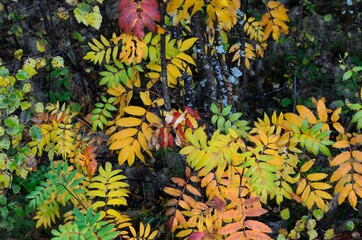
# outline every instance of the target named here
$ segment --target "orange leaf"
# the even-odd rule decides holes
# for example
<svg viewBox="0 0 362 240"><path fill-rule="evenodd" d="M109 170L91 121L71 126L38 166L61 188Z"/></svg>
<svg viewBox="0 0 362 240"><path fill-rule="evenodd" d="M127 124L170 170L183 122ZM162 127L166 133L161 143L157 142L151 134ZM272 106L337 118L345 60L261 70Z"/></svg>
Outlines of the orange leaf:
<svg viewBox="0 0 362 240"><path fill-rule="evenodd" d="M357 162L354 162L352 163L354 171L359 172L357 173L362 174L362 164Z"/></svg>
<svg viewBox="0 0 362 240"><path fill-rule="evenodd" d="M193 186L189 184L187 184L186 187L187 190L194 195L197 196L201 197L202 196L198 189Z"/></svg>
<svg viewBox="0 0 362 240"><path fill-rule="evenodd" d="M214 177L214 173L211 172L207 174L201 181L201 187L204 187L208 185Z"/></svg>
<svg viewBox="0 0 362 240"><path fill-rule="evenodd" d="M352 185L353 184L349 183L345 185L344 188L343 188L338 196L338 203L339 205L343 203L344 202L346 198L352 190Z"/></svg>
<svg viewBox="0 0 362 240"><path fill-rule="evenodd" d="M330 162L330 166L335 166L339 165L344 162L350 159L351 155L352 154L348 151L344 151L346 152L343 152L338 155Z"/></svg>
<svg viewBox="0 0 362 240"><path fill-rule="evenodd" d="M176 217L179 222L180 223L184 226L186 227L187 225L186 219L185 218L179 210L176 210L175 215L175 219Z"/></svg>
<svg viewBox="0 0 362 240"><path fill-rule="evenodd" d="M335 122L334 121L333 126L339 133L343 134L344 132L344 128L339 122Z"/></svg>
<svg viewBox="0 0 362 240"><path fill-rule="evenodd" d="M361 186L362 186L362 176L360 174L354 173L353 176L354 181Z"/></svg>
<svg viewBox="0 0 362 240"><path fill-rule="evenodd" d="M164 189L164 193L165 192L170 195L175 197L179 197L181 195L181 191L179 189L175 189L170 187L164 187L163 191Z"/></svg>
<svg viewBox="0 0 362 240"><path fill-rule="evenodd" d="M171 216L168 220L168 224L167 224L171 232L174 232L176 229L178 225L178 220L174 217L176 216Z"/></svg>
<svg viewBox="0 0 362 240"><path fill-rule="evenodd" d="M300 172L307 172L313 165L315 161L315 159L311 159L313 160L310 160L303 164L301 168L300 167Z"/></svg>
<svg viewBox="0 0 362 240"><path fill-rule="evenodd" d="M216 209L221 212L224 211L225 207L226 207L226 203L222 200L216 196L214 197L215 207Z"/></svg>
<svg viewBox="0 0 362 240"><path fill-rule="evenodd" d="M242 212L244 213L246 217L258 217L268 212L266 209L260 208L249 208L247 209L246 209Z"/></svg>
<svg viewBox="0 0 362 240"><path fill-rule="evenodd" d="M265 234L265 233L253 230L246 230L245 233L247 237L247 239L251 239L264 240L272 240L272 238Z"/></svg>
<svg viewBox="0 0 362 240"><path fill-rule="evenodd" d="M180 178L172 177L171 180L179 186L181 187L185 185L186 183L184 179Z"/></svg>
<svg viewBox="0 0 362 240"><path fill-rule="evenodd" d="M332 146L335 148L345 148L349 147L349 142L345 140L340 140L342 141L339 141L333 144Z"/></svg>
<svg viewBox="0 0 362 240"><path fill-rule="evenodd" d="M270 227L263 223L255 220L246 220L248 221L244 221L246 222L244 223L247 228L260 231L260 232L271 233L272 233L272 231Z"/></svg>
<svg viewBox="0 0 362 240"><path fill-rule="evenodd" d="M219 229L218 234L228 234L233 233L243 228L244 228L244 223L242 222L234 222L236 223L232 223L228 224L225 226Z"/></svg>
<svg viewBox="0 0 362 240"><path fill-rule="evenodd" d="M327 177L329 175L325 173L311 173L313 174L308 174L307 177L308 180L313 181L319 181Z"/></svg>
<svg viewBox="0 0 362 240"><path fill-rule="evenodd" d="M298 195L300 195L303 191L305 188L307 183L305 179L302 179L297 188L296 193Z"/></svg>
<svg viewBox="0 0 362 240"><path fill-rule="evenodd" d="M362 162L362 152L357 150L353 150L355 151L352 151L352 156L357 160L361 162Z"/></svg>
<svg viewBox="0 0 362 240"><path fill-rule="evenodd" d="M233 209L229 210L228 210L219 214L219 217L223 219L230 219L230 220L238 218L243 217L242 212L240 210L236 210Z"/></svg>

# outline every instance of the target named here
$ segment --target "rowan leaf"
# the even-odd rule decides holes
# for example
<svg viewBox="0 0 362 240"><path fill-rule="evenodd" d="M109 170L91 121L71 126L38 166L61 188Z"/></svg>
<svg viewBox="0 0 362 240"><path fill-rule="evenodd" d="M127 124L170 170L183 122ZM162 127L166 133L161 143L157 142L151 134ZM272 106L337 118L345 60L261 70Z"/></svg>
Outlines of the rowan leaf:
<svg viewBox="0 0 362 240"><path fill-rule="evenodd" d="M125 127L133 127L138 126L142 123L142 119L131 117L125 117L123 118L122 118L116 121L116 123L118 126Z"/></svg>

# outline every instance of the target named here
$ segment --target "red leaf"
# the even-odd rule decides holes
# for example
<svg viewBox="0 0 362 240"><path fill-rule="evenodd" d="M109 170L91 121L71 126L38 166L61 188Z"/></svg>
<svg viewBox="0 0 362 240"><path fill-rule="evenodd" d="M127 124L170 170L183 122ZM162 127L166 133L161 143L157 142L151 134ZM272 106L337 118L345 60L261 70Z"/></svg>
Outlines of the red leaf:
<svg viewBox="0 0 362 240"><path fill-rule="evenodd" d="M94 174L97 169L97 161L95 160L91 160L89 164L88 163L87 168L88 177L91 181L92 178L93 173Z"/></svg>
<svg viewBox="0 0 362 240"><path fill-rule="evenodd" d="M170 134L168 134L168 145L172 148L174 148L174 140L172 135Z"/></svg>
<svg viewBox="0 0 362 240"><path fill-rule="evenodd" d="M141 11L140 16L144 25L152 32L157 32L157 26L155 22L147 13L143 12L142 13Z"/></svg>
<svg viewBox="0 0 362 240"><path fill-rule="evenodd" d="M200 232L194 232L186 239L189 240L202 240L204 237L205 236L204 233Z"/></svg>
<svg viewBox="0 0 362 240"><path fill-rule="evenodd" d="M214 197L215 207L216 209L221 212L224 211L224 210L226 206L225 202L217 197L217 196Z"/></svg>
<svg viewBox="0 0 362 240"><path fill-rule="evenodd" d="M159 11L158 6L157 0L143 0L141 3L141 7L144 12L153 20L158 22L161 20L161 16Z"/></svg>

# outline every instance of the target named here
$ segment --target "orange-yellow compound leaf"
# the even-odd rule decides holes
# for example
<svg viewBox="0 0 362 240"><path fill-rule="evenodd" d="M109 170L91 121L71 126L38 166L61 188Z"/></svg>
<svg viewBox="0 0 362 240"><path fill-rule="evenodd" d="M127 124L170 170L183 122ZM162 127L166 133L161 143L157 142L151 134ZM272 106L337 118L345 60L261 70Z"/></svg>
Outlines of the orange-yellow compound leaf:
<svg viewBox="0 0 362 240"><path fill-rule="evenodd" d="M127 159L129 155L130 150L130 146L128 145L121 149L120 153L119 151L118 160L119 164L122 165Z"/></svg>
<svg viewBox="0 0 362 240"><path fill-rule="evenodd" d="M306 179L302 179L297 188L296 193L298 195L300 195L303 191L305 189L306 185L307 184Z"/></svg>
<svg viewBox="0 0 362 240"><path fill-rule="evenodd" d="M189 204L191 206L195 206L196 202L196 200L193 200L195 199L185 194L182 195L183 200L185 200L185 202Z"/></svg>
<svg viewBox="0 0 362 240"><path fill-rule="evenodd" d="M343 203L344 202L346 198L352 190L352 185L353 184L350 183L346 184L339 194L338 197L338 203L339 205Z"/></svg>
<svg viewBox="0 0 362 240"><path fill-rule="evenodd" d="M266 209L261 208L257 208L253 207L255 208L250 208L243 210L243 214L244 213L246 217L258 217L268 212Z"/></svg>
<svg viewBox="0 0 362 240"><path fill-rule="evenodd" d="M268 8L273 9L278 7L282 4L280 2L274 1L269 1L267 4Z"/></svg>
<svg viewBox="0 0 362 240"><path fill-rule="evenodd" d="M303 120L303 118L302 117L297 115L293 113L285 113L284 116L286 120L290 123L291 123L300 128L302 124Z"/></svg>
<svg viewBox="0 0 362 240"><path fill-rule="evenodd" d="M353 176L354 181L361 186L362 186L362 176L356 173L354 173Z"/></svg>
<svg viewBox="0 0 362 240"><path fill-rule="evenodd" d="M177 184L178 186L183 187L186 183L184 179L180 178L173 177L172 176L171 181Z"/></svg>
<svg viewBox="0 0 362 240"><path fill-rule="evenodd" d="M191 208L189 204L185 201L184 200L180 200L179 203L179 207L180 205L183 209L187 210L190 210Z"/></svg>
<svg viewBox="0 0 362 240"><path fill-rule="evenodd" d="M354 162L352 163L353 167L354 171L355 171L360 174L362 174L362 164L357 162ZM361 185L362 187L362 184Z"/></svg>
<svg viewBox="0 0 362 240"><path fill-rule="evenodd" d="M311 185L310 186L315 189L324 190L332 188L333 187L329 184L322 182L313 182L309 184Z"/></svg>
<svg viewBox="0 0 362 240"><path fill-rule="evenodd" d="M201 181L201 187L204 187L208 185L214 178L214 173L211 172L207 174Z"/></svg>
<svg viewBox="0 0 362 240"><path fill-rule="evenodd" d="M314 193L320 197L324 199L333 199L333 196L327 192L320 190L315 190Z"/></svg>
<svg viewBox="0 0 362 240"><path fill-rule="evenodd" d="M162 124L162 120L155 114L151 112L147 112L146 114L146 118L148 122L149 122L151 126L161 126Z"/></svg>
<svg viewBox="0 0 362 240"><path fill-rule="evenodd" d="M353 150L352 152L352 156L357 160L361 162L362 162L362 152L357 150Z"/></svg>
<svg viewBox="0 0 362 240"><path fill-rule="evenodd" d="M355 208L357 204L357 198L356 194L353 190L349 193L348 198L348 200L350 204L353 208Z"/></svg>
<svg viewBox="0 0 362 240"><path fill-rule="evenodd" d="M166 204L163 206L168 207L177 205L179 201L176 199L171 199L169 200L168 200Z"/></svg>
<svg viewBox="0 0 362 240"><path fill-rule="evenodd" d="M132 137L138 132L138 129L136 128L126 128L128 129L124 129L115 133L110 137L110 141L116 140L120 140L125 138Z"/></svg>
<svg viewBox="0 0 362 240"><path fill-rule="evenodd" d="M226 220L230 220L238 218L242 216L242 212L240 210L236 210L233 209L229 210L223 212L219 214L219 217Z"/></svg>
<svg viewBox="0 0 362 240"><path fill-rule="evenodd" d="M272 240L272 238L265 234L265 233L253 230L247 230L246 229L245 234L247 238L245 239L249 239L266 240Z"/></svg>
<svg viewBox="0 0 362 240"><path fill-rule="evenodd" d="M177 233L176 236L178 238L186 239L185 238L185 237L191 234L194 230L195 229L186 229L188 230L183 230ZM186 238L189 239L191 238Z"/></svg>
<svg viewBox="0 0 362 240"><path fill-rule="evenodd" d="M133 138L131 137L123 139L120 140L117 140L112 143L109 148L111 150L117 150L122 148L126 146L131 144L133 140Z"/></svg>
<svg viewBox="0 0 362 240"><path fill-rule="evenodd" d="M334 182L340 179L346 175L352 168L352 167L351 163L343 163L345 164L341 164L339 168L333 173L330 179L331 182Z"/></svg>
<svg viewBox="0 0 362 240"><path fill-rule="evenodd" d="M181 190L172 188L170 187L164 187L163 191L164 189L164 193L165 192L170 195L175 197L179 197L181 194Z"/></svg>
<svg viewBox="0 0 362 240"><path fill-rule="evenodd" d="M328 120L327 109L324 102L320 99L317 104L317 110L318 116L320 121L326 122Z"/></svg>
<svg viewBox="0 0 362 240"><path fill-rule="evenodd" d="M152 101L150 97L150 92L148 91L144 91L146 92L140 92L140 97L142 101L145 106L150 106L152 103Z"/></svg>
<svg viewBox="0 0 362 240"><path fill-rule="evenodd" d="M116 121L116 123L118 126L125 127L131 127L138 126L142 123L142 119L131 117L125 117L123 118L122 118Z"/></svg>
<svg viewBox="0 0 362 240"><path fill-rule="evenodd" d="M190 182L191 181L195 183L197 183L201 181L201 179L199 177L195 176L191 176L190 178Z"/></svg>
<svg viewBox="0 0 362 240"><path fill-rule="evenodd" d="M296 105L296 108L298 112L303 119L306 118L307 118L308 122L311 124L316 124L317 122L316 118L312 111L308 108L302 105L298 105L297 107Z"/></svg>
<svg viewBox="0 0 362 240"><path fill-rule="evenodd" d="M144 108L136 106L126 106L128 107L123 108L124 112L125 112L131 115L138 116L143 116L146 112L146 110Z"/></svg>
<svg viewBox="0 0 362 240"><path fill-rule="evenodd" d="M271 231L270 227L263 223L255 220L246 220L248 221L244 221L246 222L244 223L247 228L260 231L260 232L271 233L272 233L272 229Z"/></svg>
<svg viewBox="0 0 362 240"><path fill-rule="evenodd" d="M340 140L342 141L338 141L332 145L334 148L345 148L349 147L349 142L345 140Z"/></svg>
<svg viewBox="0 0 362 240"><path fill-rule="evenodd" d="M308 162L304 163L300 169L300 172L306 172L312 167L315 162L315 159L311 159L313 160L309 160Z"/></svg>
<svg viewBox="0 0 362 240"><path fill-rule="evenodd" d="M202 196L198 189L189 184L187 184L186 187L187 190L194 195L197 196L201 197Z"/></svg>
<svg viewBox="0 0 362 240"><path fill-rule="evenodd" d="M353 189L360 198L362 198L362 187L360 185L356 184L354 184L353 187Z"/></svg>
<svg viewBox="0 0 362 240"><path fill-rule="evenodd" d="M230 223L223 227L219 229L218 234L228 234L233 233L243 228L244 228L244 223L243 221L239 221L241 222Z"/></svg>
<svg viewBox="0 0 362 240"><path fill-rule="evenodd" d="M344 128L339 122L335 122L334 124L333 122L333 126L339 133L344 134Z"/></svg>
<svg viewBox="0 0 362 240"><path fill-rule="evenodd" d="M307 177L308 180L313 181L319 181L327 177L329 175L325 173L311 173L313 174L308 174Z"/></svg>
<svg viewBox="0 0 362 240"><path fill-rule="evenodd" d="M180 224L182 224L183 226L187 226L187 223L185 218L179 210L176 210L175 215L175 219L176 217Z"/></svg>
<svg viewBox="0 0 362 240"><path fill-rule="evenodd" d="M342 107L340 107L336 109L333 113L331 117L331 119L333 122L337 122L338 121L340 117L339 114L340 114L342 109L340 108Z"/></svg>
<svg viewBox="0 0 362 240"><path fill-rule="evenodd" d="M351 155L352 154L348 151L344 151L346 152L343 152L338 155L330 162L330 166L335 166L340 165L340 164L345 162L350 159Z"/></svg>

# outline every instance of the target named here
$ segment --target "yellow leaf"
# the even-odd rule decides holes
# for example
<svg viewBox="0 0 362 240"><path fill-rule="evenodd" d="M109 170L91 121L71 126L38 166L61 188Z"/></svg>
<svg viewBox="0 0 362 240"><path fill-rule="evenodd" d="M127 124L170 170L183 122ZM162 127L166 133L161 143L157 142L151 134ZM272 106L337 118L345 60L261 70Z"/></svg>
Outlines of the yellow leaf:
<svg viewBox="0 0 362 240"><path fill-rule="evenodd" d="M352 180L352 174L347 174L345 175L339 180L335 186L334 191L335 194L339 193L344 187L346 184L351 182Z"/></svg>
<svg viewBox="0 0 362 240"><path fill-rule="evenodd" d="M128 166L132 166L135 160L134 145L131 145L129 149L129 153L127 158Z"/></svg>
<svg viewBox="0 0 362 240"><path fill-rule="evenodd" d="M340 164L345 162L350 159L351 155L352 154L348 151L344 151L346 152L343 152L338 155L330 162L330 166L335 166L340 165Z"/></svg>
<svg viewBox="0 0 362 240"><path fill-rule="evenodd" d="M331 119L333 122L337 122L338 121L340 117L339 114L340 114L342 109L340 108L342 107L340 107L336 109L333 113L331 117Z"/></svg>
<svg viewBox="0 0 362 240"><path fill-rule="evenodd" d="M149 122L151 126L161 126L162 124L162 120L155 114L151 112L147 112L146 114L146 118L148 122Z"/></svg>
<svg viewBox="0 0 362 240"><path fill-rule="evenodd" d="M335 122L334 121L333 126L339 133L343 134L344 132L344 128L339 122Z"/></svg>
<svg viewBox="0 0 362 240"><path fill-rule="evenodd" d="M141 147L138 141L136 140L134 140L133 145L133 149L135 154L142 162L146 164L145 159L141 151Z"/></svg>
<svg viewBox="0 0 362 240"><path fill-rule="evenodd" d="M179 153L185 155L187 155L194 151L195 151L196 148L193 146L188 146L184 147L183 149L181 149Z"/></svg>
<svg viewBox="0 0 362 240"><path fill-rule="evenodd" d="M362 176L360 174L354 173L353 176L354 181L361 186L362 186Z"/></svg>
<svg viewBox="0 0 362 240"><path fill-rule="evenodd" d="M350 204L353 208L355 208L357 204L357 198L356 194L353 190L349 193L348 198L348 200Z"/></svg>
<svg viewBox="0 0 362 240"><path fill-rule="evenodd" d="M272 28L272 36L275 41L278 41L280 36L280 32L281 33L280 29L277 25L273 25Z"/></svg>
<svg viewBox="0 0 362 240"><path fill-rule="evenodd" d="M181 0L171 0L167 5L166 10L167 14L169 14L171 16L175 15L177 11L177 10L183 3L183 1Z"/></svg>
<svg viewBox="0 0 362 240"><path fill-rule="evenodd" d="M344 202L346 198L352 190L352 185L353 184L349 183L345 185L344 188L343 188L338 196L338 204L340 205Z"/></svg>
<svg viewBox="0 0 362 240"><path fill-rule="evenodd" d="M308 197L305 202L307 206L308 209L311 209L313 206L315 202L315 197L316 197L314 192L310 192L309 196Z"/></svg>
<svg viewBox="0 0 362 240"><path fill-rule="evenodd" d="M323 179L327 177L329 175L325 173L311 173L313 174L308 174L307 176L308 180L313 181L318 181Z"/></svg>
<svg viewBox="0 0 362 240"><path fill-rule="evenodd" d="M311 189L309 185L308 184L303 192L302 196L301 197L302 201L305 202L309 195L311 191Z"/></svg>
<svg viewBox="0 0 362 240"><path fill-rule="evenodd" d="M176 55L176 57L180 59L181 59L187 63L194 65L196 65L196 64L192 57L182 52Z"/></svg>
<svg viewBox="0 0 362 240"><path fill-rule="evenodd" d="M326 191L318 190L313 191L315 192L315 194L324 199L333 199L333 196L327 192Z"/></svg>
<svg viewBox="0 0 362 240"><path fill-rule="evenodd" d="M201 187L206 187L211 181L212 180L214 179L214 173L211 172L207 174L201 181Z"/></svg>
<svg viewBox="0 0 362 240"><path fill-rule="evenodd" d="M135 128L126 128L128 129L124 129L115 133L110 137L110 141L116 140L120 140L122 139L131 137L135 135L139 130Z"/></svg>
<svg viewBox="0 0 362 240"><path fill-rule="evenodd" d="M179 189L175 189L170 187L164 187L163 191L164 189L164 193L165 192L170 195L175 197L179 197L181 195L181 191Z"/></svg>
<svg viewBox="0 0 362 240"><path fill-rule="evenodd" d="M315 159L311 159L313 160L309 160L308 162L304 163L300 169L300 172L306 172L312 167L315 162Z"/></svg>
<svg viewBox="0 0 362 240"><path fill-rule="evenodd" d="M127 159L129 154L130 145L126 145L128 146L123 147L119 153L118 157L118 161L121 166Z"/></svg>
<svg viewBox="0 0 362 240"><path fill-rule="evenodd" d="M300 183L298 185L296 192L297 195L300 195L303 191L305 188L307 183L305 179L302 179Z"/></svg>
<svg viewBox="0 0 362 240"><path fill-rule="evenodd" d="M326 183L322 182L313 182L309 184L311 185L310 186L315 189L324 190L332 188L332 186Z"/></svg>
<svg viewBox="0 0 362 240"><path fill-rule="evenodd" d="M143 149L143 150L147 152L147 153L150 157L154 157L153 156L149 149L148 148L148 144L146 139L144 135L144 133L143 135L140 131L138 134L138 141Z"/></svg>
<svg viewBox="0 0 362 240"><path fill-rule="evenodd" d="M316 124L317 122L316 118L311 110L306 107L303 105L299 105L297 106L296 107L296 108L298 112L302 118L302 119L307 118L308 122L311 124Z"/></svg>
<svg viewBox="0 0 362 240"><path fill-rule="evenodd" d="M125 117L123 118L122 118L116 121L116 123L118 126L125 127L131 127L138 126L142 123L142 119L131 117Z"/></svg>
<svg viewBox="0 0 362 240"><path fill-rule="evenodd" d="M342 141L338 141L332 145L334 148L345 148L349 147L349 142L345 140L340 140Z"/></svg>
<svg viewBox="0 0 362 240"><path fill-rule="evenodd" d="M133 140L133 138L131 137L123 139L119 140L115 140L110 146L109 149L112 150L117 150L122 148L126 146L131 144Z"/></svg>
<svg viewBox="0 0 362 240"><path fill-rule="evenodd" d="M349 163L343 163L345 164L341 164L339 168L333 173L330 179L331 182L334 182L345 176L352 168L352 165Z"/></svg>
<svg viewBox="0 0 362 240"><path fill-rule="evenodd" d="M140 92L140 97L142 101L145 106L150 106L152 103L150 96L150 92L148 91L144 91L146 92Z"/></svg>
<svg viewBox="0 0 362 240"><path fill-rule="evenodd" d="M269 1L267 4L268 8L273 9L278 7L282 4L280 2L274 1Z"/></svg>
<svg viewBox="0 0 362 240"><path fill-rule="evenodd" d="M186 229L188 230L183 230L178 233L177 233L176 237L184 239L186 239L185 237L191 234L194 230L195 229ZM178 1L180 0L176 0ZM182 2L181 0L180 2Z"/></svg>
<svg viewBox="0 0 362 240"><path fill-rule="evenodd" d="M125 112L131 115L138 116L143 116L146 112L146 110L144 108L136 106L126 106L128 107L123 108L124 112Z"/></svg>
<svg viewBox="0 0 362 240"><path fill-rule="evenodd" d="M302 124L303 120L303 118L293 113L285 113L284 116L287 121L291 123L300 128Z"/></svg>
<svg viewBox="0 0 362 240"><path fill-rule="evenodd" d="M327 109L324 102L320 99L317 104L317 111L319 119L320 120L324 122L326 122L328 120Z"/></svg>
<svg viewBox="0 0 362 240"><path fill-rule="evenodd" d="M180 48L178 49L181 51L185 51L192 47L194 44L198 39L199 38L193 37L195 38L190 38L186 40L183 41Z"/></svg>

